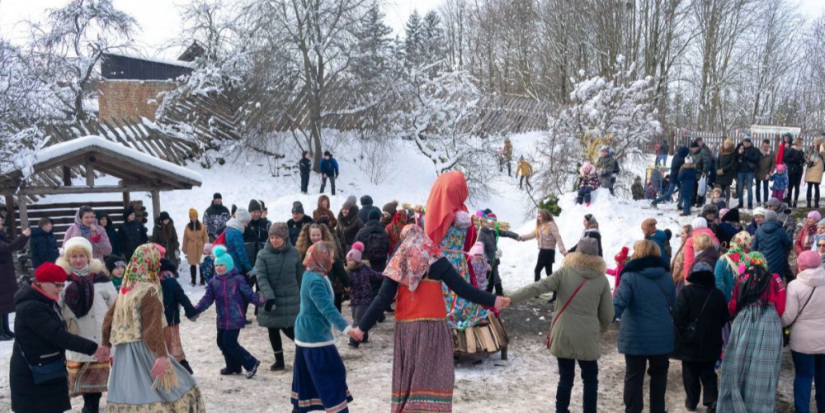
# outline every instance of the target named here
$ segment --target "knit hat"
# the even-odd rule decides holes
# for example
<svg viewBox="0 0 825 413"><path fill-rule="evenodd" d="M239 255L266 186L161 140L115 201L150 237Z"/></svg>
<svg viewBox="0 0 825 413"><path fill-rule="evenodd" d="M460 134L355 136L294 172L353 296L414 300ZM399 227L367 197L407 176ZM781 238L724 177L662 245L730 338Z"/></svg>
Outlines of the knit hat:
<svg viewBox="0 0 825 413"><path fill-rule="evenodd" d="M784 164L780 164L776 166L776 171L780 173L784 173L786 169L786 167Z"/></svg>
<svg viewBox="0 0 825 413"><path fill-rule="evenodd" d="M587 237L579 240L576 250L576 252L587 255L598 256L598 242L595 238Z"/></svg>
<svg viewBox="0 0 825 413"><path fill-rule="evenodd" d="M327 156L332 157L332 155L329 151L325 151L323 155L323 156Z"/></svg>
<svg viewBox="0 0 825 413"><path fill-rule="evenodd" d="M797 261L797 266L800 271L808 269L816 268L821 266L821 261L819 253L815 251L810 250L806 250L799 254Z"/></svg>
<svg viewBox="0 0 825 413"><path fill-rule="evenodd" d="M373 209L369 212L368 217L368 221L377 220L381 219L382 213L376 209Z"/></svg>
<svg viewBox="0 0 825 413"><path fill-rule="evenodd" d="M198 211L195 209L194 208L190 208L188 214L189 217L192 218L197 218L198 216Z"/></svg>
<svg viewBox="0 0 825 413"><path fill-rule="evenodd" d="M231 272L234 267L234 262L231 256L228 252L225 246L221 245L216 245L212 251L214 255L214 266L225 265L226 267L226 271L227 273Z"/></svg>
<svg viewBox="0 0 825 413"><path fill-rule="evenodd" d="M704 272L714 272L714 270L708 263L704 262L697 262L692 268L692 269L691 273Z"/></svg>
<svg viewBox="0 0 825 413"><path fill-rule="evenodd" d="M653 218L648 218L643 221L641 225L641 228L645 236L652 234L656 229L657 220Z"/></svg>
<svg viewBox="0 0 825 413"><path fill-rule="evenodd" d="M164 211L162 211L159 215L158 221L161 222L165 221L166 220L170 220L171 218L168 212Z"/></svg>
<svg viewBox="0 0 825 413"><path fill-rule="evenodd" d="M305 214L304 213L304 211L302 203L299 201L295 201L293 204L292 211L290 212L295 213Z"/></svg>
<svg viewBox="0 0 825 413"><path fill-rule="evenodd" d="M483 255L484 255L484 246L482 242L476 242L470 250L469 253L470 256Z"/></svg>
<svg viewBox="0 0 825 413"><path fill-rule="evenodd" d="M712 204L708 204L703 207L701 214L703 217L711 213L715 215L719 212L717 206Z"/></svg>
<svg viewBox="0 0 825 413"><path fill-rule="evenodd" d="M203 248L203 255L211 255L212 253L212 244L210 243L206 243Z"/></svg>
<svg viewBox="0 0 825 413"><path fill-rule="evenodd" d="M392 201L392 202L385 204L382 209L383 212L387 212L390 216L394 216L397 210L399 204L398 201Z"/></svg>
<svg viewBox="0 0 825 413"><path fill-rule="evenodd" d="M777 213L774 211L770 210L766 210L765 215L765 221L771 222L772 221L777 221L778 217Z"/></svg>
<svg viewBox="0 0 825 413"><path fill-rule="evenodd" d="M751 137L747 135L743 138L743 142L752 142Z"/></svg>
<svg viewBox="0 0 825 413"><path fill-rule="evenodd" d="M825 226L825 219L823 219L821 220L817 223L817 226Z"/></svg>
<svg viewBox="0 0 825 413"><path fill-rule="evenodd" d="M352 260L359 263L362 259L362 255L364 248L364 244L360 242L356 242L352 245L352 249L347 253L346 258L348 260Z"/></svg>
<svg viewBox="0 0 825 413"><path fill-rule="evenodd" d="M67 279L67 273L65 269L51 262L48 261L41 264L35 271L35 280L39 283L65 283Z"/></svg>
<svg viewBox="0 0 825 413"><path fill-rule="evenodd" d="M691 225L694 230L701 229L706 229L707 227L707 220L703 217L697 217L691 221Z"/></svg>
<svg viewBox="0 0 825 413"><path fill-rule="evenodd" d="M698 148L699 146L698 141L696 141L692 142L689 146L691 148Z"/></svg>
<svg viewBox="0 0 825 413"><path fill-rule="evenodd" d="M267 234L271 237L276 237L286 241L288 238L288 229L286 223L280 222L276 222L271 225Z"/></svg>
<svg viewBox="0 0 825 413"><path fill-rule="evenodd" d="M719 214L720 218L724 218L726 214L731 210L727 208L722 208L719 212Z"/></svg>
<svg viewBox="0 0 825 413"><path fill-rule="evenodd" d="M767 210L765 208L759 207L753 210L753 216L760 215L764 217L766 214Z"/></svg>
<svg viewBox="0 0 825 413"><path fill-rule="evenodd" d="M780 207L781 205L781 201L776 198L773 197L769 199L769 200L767 203L768 206L776 207Z"/></svg>
<svg viewBox="0 0 825 413"><path fill-rule="evenodd" d="M222 195L219 193L214 193L213 198L213 200L218 199L222 199Z"/></svg>
<svg viewBox="0 0 825 413"><path fill-rule="evenodd" d="M246 209L242 208L238 208L235 213L235 219L242 223L249 223L252 219L251 215Z"/></svg>
<svg viewBox="0 0 825 413"><path fill-rule="evenodd" d="M687 156L685 159L685 164L692 165L694 162L694 160L692 156Z"/></svg>
<svg viewBox="0 0 825 413"><path fill-rule="evenodd" d="M134 207L133 207L130 205L124 209L124 213L123 215L124 221L128 221L128 217L132 214L136 212Z"/></svg>
<svg viewBox="0 0 825 413"><path fill-rule="evenodd" d="M164 272L167 271L173 273L171 274L176 274L177 272L178 267L177 266L174 262L169 260L163 257L160 261L160 272Z"/></svg>
<svg viewBox="0 0 825 413"><path fill-rule="evenodd" d="M110 255L105 258L105 264L106 268L110 274L118 267L126 267L127 263L125 262L124 258L117 255Z"/></svg>
<svg viewBox="0 0 825 413"><path fill-rule="evenodd" d="M262 211L262 207L258 201L253 199L254 200L251 200L248 206L248 212L258 211Z"/></svg>
<svg viewBox="0 0 825 413"><path fill-rule="evenodd" d="M807 218L812 218L813 220L818 222L819 221L822 219L821 214L817 211L813 210L815 211L811 211L807 214Z"/></svg>
<svg viewBox="0 0 825 413"><path fill-rule="evenodd" d="M92 258L92 246L90 242L86 238L79 236L68 239L63 245L63 255L68 259L74 253L72 252L81 251L88 257L90 262Z"/></svg>

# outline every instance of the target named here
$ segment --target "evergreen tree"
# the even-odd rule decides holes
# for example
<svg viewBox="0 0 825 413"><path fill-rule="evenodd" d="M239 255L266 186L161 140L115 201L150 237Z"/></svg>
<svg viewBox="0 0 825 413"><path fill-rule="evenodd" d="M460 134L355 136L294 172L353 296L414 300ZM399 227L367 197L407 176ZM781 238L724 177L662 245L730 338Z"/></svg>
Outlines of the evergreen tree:
<svg viewBox="0 0 825 413"><path fill-rule="evenodd" d="M404 53L405 61L408 66L419 66L424 60L423 52L424 46L423 27L423 23L417 10L414 10L407 21L405 28Z"/></svg>
<svg viewBox="0 0 825 413"><path fill-rule="evenodd" d="M386 72L392 58L391 34L393 29L384 24L385 14L381 11L378 3L374 1L364 19L359 25L355 33L358 43L358 54L353 60L353 66L356 76L362 84L376 81Z"/></svg>
<svg viewBox="0 0 825 413"><path fill-rule="evenodd" d="M439 15L435 11L431 11L426 14L422 25L423 49L423 53L426 57L426 61L433 62L446 58L445 38Z"/></svg>

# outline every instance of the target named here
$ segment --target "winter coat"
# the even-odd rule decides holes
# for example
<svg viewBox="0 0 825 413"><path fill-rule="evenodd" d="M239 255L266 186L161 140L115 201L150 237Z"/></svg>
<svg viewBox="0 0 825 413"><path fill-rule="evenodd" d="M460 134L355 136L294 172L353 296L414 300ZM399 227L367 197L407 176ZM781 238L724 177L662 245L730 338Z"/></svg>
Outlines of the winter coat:
<svg viewBox="0 0 825 413"><path fill-rule="evenodd" d="M268 242L269 237L268 233L272 223L267 218L261 218L258 220L252 220L244 230L243 235L244 244L248 259L253 266L256 261L256 258L258 254Z"/></svg>
<svg viewBox="0 0 825 413"><path fill-rule="evenodd" d="M643 200L645 196L644 192L644 188L641 182L634 182L634 183L631 187L632 199L635 200Z"/></svg>
<svg viewBox="0 0 825 413"><path fill-rule="evenodd" d="M609 283L605 274L605 262L601 257L570 252L564 259L562 268L556 271L550 276L510 294L513 305L554 290L557 294L554 313L555 326L549 321L552 326L550 348L551 354L555 357L590 361L600 359L600 333L606 332L614 318L614 309ZM556 317L569 299L569 305L561 315ZM573 294L585 280L587 281L571 300Z"/></svg>
<svg viewBox="0 0 825 413"><path fill-rule="evenodd" d="M769 176L774 170L776 166L776 157L774 153L770 150L766 153L761 153L762 155L759 161L756 171L755 175L755 179L759 181L763 181L767 180Z"/></svg>
<svg viewBox="0 0 825 413"><path fill-rule="evenodd" d="M148 243L149 239L147 233L147 229L142 223L137 220L130 222L126 221L118 226L118 236L123 256L128 264L129 263L134 252L138 246Z"/></svg>
<svg viewBox="0 0 825 413"><path fill-rule="evenodd" d="M783 274L791 248L792 242L787 234L777 222L773 221L766 221L757 229L752 242L752 251L760 252L764 255L771 273Z"/></svg>
<svg viewBox="0 0 825 413"><path fill-rule="evenodd" d="M614 156L609 154L605 156L598 158L596 165L597 173L599 177L601 182L609 181L610 177L614 174L618 174L620 171L619 165Z"/></svg>
<svg viewBox="0 0 825 413"><path fill-rule="evenodd" d="M511 142L508 138L508 140L505 140L503 151L503 153L505 157L508 162L512 161L513 147Z"/></svg>
<svg viewBox="0 0 825 413"><path fill-rule="evenodd" d="M14 322L15 342L11 348L12 352L9 369L9 382L11 397L11 412L60 412L72 409L68 388L68 376L37 385L34 384L32 372L26 360L39 364L44 364L65 359L66 349L86 355L94 355L98 346L95 342L69 333L56 302L45 296L29 285L25 285L13 296L16 305Z"/></svg>
<svg viewBox="0 0 825 413"><path fill-rule="evenodd" d="M660 250L662 258L666 263L670 263L670 257L667 251L667 243L668 245L667 235L661 230L657 230L652 234L644 238L655 243L656 243Z"/></svg>
<svg viewBox="0 0 825 413"><path fill-rule="evenodd" d="M516 170L516 177L520 176L530 177L533 173L533 169L530 163L522 159L518 163Z"/></svg>
<svg viewBox="0 0 825 413"><path fill-rule="evenodd" d="M95 222L90 226L97 232L97 236L90 233L88 239L92 245L92 252L93 258L103 260L107 256L112 254L112 247L107 234L106 230ZM71 238L82 236L80 211L78 211L75 216L74 223L65 233L62 245Z"/></svg>
<svg viewBox="0 0 825 413"><path fill-rule="evenodd" d="M783 162L787 168L787 172L789 175L794 173L801 174L805 163L805 157L803 152L793 147L785 148L785 152L783 158Z"/></svg>
<svg viewBox="0 0 825 413"><path fill-rule="evenodd" d="M768 304L773 304L779 318L783 317L787 299L785 286L782 280L778 274L772 272L771 277L770 284L758 301ZM732 295L732 297L728 304L728 311L734 318L737 314L737 300L739 299L742 283L747 281L749 276L747 273L737 279Z"/></svg>
<svg viewBox="0 0 825 413"><path fill-rule="evenodd" d="M727 301L722 292L715 288L715 277L711 271L692 273L688 280L689 284L684 287L678 295L673 317L676 330L675 353L676 357L683 361L700 362L717 361L722 351L722 329L730 318L727 306ZM686 328L695 321L696 329L694 335L695 342L688 342Z"/></svg>
<svg viewBox="0 0 825 413"><path fill-rule="evenodd" d="M729 301L735 284L735 280L739 277L739 271L734 259L729 254L722 255L719 260L717 260L714 271L716 287L723 295L726 301Z"/></svg>
<svg viewBox="0 0 825 413"><path fill-rule="evenodd" d="M260 294L264 300L274 300L275 304L270 311L260 308L257 319L259 326L269 328L286 328L293 327L300 308L300 294L299 289L300 279L304 272L304 267L296 248L287 242L282 248L276 249L268 241L263 250L258 253L255 265L255 272L257 276Z"/></svg>
<svg viewBox="0 0 825 413"><path fill-rule="evenodd" d="M698 175L709 175L712 170L712 158L709 150L706 146L702 146L694 155L694 160Z"/></svg>
<svg viewBox="0 0 825 413"><path fill-rule="evenodd" d="M732 185L734 179L737 171L736 155L734 148L732 148L726 152L724 146L718 155L716 169L716 184L724 187Z"/></svg>
<svg viewBox="0 0 825 413"><path fill-rule="evenodd" d="M106 231L111 247L111 251L110 255L122 256L122 252L118 236L117 235L116 228L111 218L107 213L100 211L96 212L96 217L99 223L101 219L105 217L107 222L105 226L101 225Z"/></svg>
<svg viewBox="0 0 825 413"><path fill-rule="evenodd" d="M813 145L813 149L810 150L807 159L805 177L805 182L819 184L822 182L822 176L825 171L825 163L823 163L823 156L825 156L825 146L822 138L815 138Z"/></svg>
<svg viewBox="0 0 825 413"><path fill-rule="evenodd" d="M311 161L308 159L304 157L303 156L299 162L299 169L301 177L306 178L308 179L311 171Z"/></svg>
<svg viewBox="0 0 825 413"><path fill-rule="evenodd" d="M788 189L789 185L789 179L787 173L782 173L776 172L770 177L771 187L772 190L781 191Z"/></svg>
<svg viewBox="0 0 825 413"><path fill-rule="evenodd" d="M66 322L68 330L71 333L93 341L99 345L103 342L102 337L103 322L107 312L114 305L118 295L118 291L110 281L94 283L94 296L92 307L85 316L78 318L66 304L63 299L66 289L61 290L59 303L63 318ZM90 266L90 272L88 276L93 278L97 275L109 276L104 264L99 260L93 259ZM67 355L67 360L81 362L92 362L96 361L94 357L85 354L69 351ZM71 267L67 259L62 256L57 259L56 264L71 274ZM67 281L67 285L72 281Z"/></svg>
<svg viewBox="0 0 825 413"><path fill-rule="evenodd" d="M690 238L686 241L684 251L684 262L683 271L686 276L690 274L690 270L694 264L695 258L694 239L696 235L702 234L706 234L710 236L714 243L718 248L719 242L715 236L712 230L705 228L703 229L694 230Z"/></svg>
<svg viewBox="0 0 825 413"><path fill-rule="evenodd" d="M488 262L492 263L496 263L497 240L498 242L496 235L492 229L486 227L482 227L479 233L478 239L477 241L483 243L485 256ZM517 239L519 234L509 231L505 231L499 230L498 238L505 237L513 239Z"/></svg>
<svg viewBox="0 0 825 413"><path fill-rule="evenodd" d="M241 231L236 228L228 227L225 230L226 248L233 260L234 267L240 274L245 275L250 272L253 268L248 256Z"/></svg>
<svg viewBox="0 0 825 413"><path fill-rule="evenodd" d="M216 325L219 330L232 330L244 328L246 319L244 308L247 302L259 307L264 305L264 299L256 294L237 270L237 268L233 268L230 272L220 275L216 274L207 285L205 294L194 308L197 314L201 313L207 309L214 303L216 304Z"/></svg>
<svg viewBox="0 0 825 413"><path fill-rule="evenodd" d="M798 274L796 279L790 282L787 287L786 307L782 319L783 326L791 326L790 345L791 350L806 354L825 354L825 268L821 267L803 270Z"/></svg>
<svg viewBox="0 0 825 413"><path fill-rule="evenodd" d="M368 222L357 234L355 240L364 244L363 259L368 260L371 267L377 271L383 271L387 262L389 251L389 239L384 229L379 220L374 220ZM369 240L374 239L372 243Z"/></svg>
<svg viewBox="0 0 825 413"><path fill-rule="evenodd" d="M45 262L50 262L54 263L59 255L57 244L53 231L47 232L43 231L40 227L32 228L31 233L30 245L32 256L32 266L36 269Z"/></svg>
<svg viewBox="0 0 825 413"><path fill-rule="evenodd" d="M158 244L165 248L166 250L165 258L175 263L178 263L178 251L180 247L178 236L172 219L169 219L169 224L165 225L159 220L156 222L151 239L151 242Z"/></svg>
<svg viewBox="0 0 825 413"><path fill-rule="evenodd" d="M681 169L684 164L686 156L690 153L688 148L684 146L680 146L676 152L676 153L672 159L671 164L670 179L672 180L676 179L678 182L678 177Z"/></svg>
<svg viewBox="0 0 825 413"><path fill-rule="evenodd" d="M192 229L191 223L186 225L184 232L182 250L186 256L189 265L198 265L200 264L204 246L209 242L206 226L200 223L200 229Z"/></svg>
<svg viewBox="0 0 825 413"><path fill-rule="evenodd" d="M622 272L622 281L614 298L614 309L615 317L621 319L621 324L618 339L618 352L628 355L657 355L670 354L674 348L674 331L671 313L676 301L675 288L672 278L664 261L657 257L645 257L628 261Z"/></svg>
<svg viewBox="0 0 825 413"><path fill-rule="evenodd" d="M555 222L547 222L539 228L519 237L523 241L537 239L538 248L544 250L554 250L558 247L560 253L565 255L566 251L564 244L560 235L558 227Z"/></svg>
<svg viewBox="0 0 825 413"><path fill-rule="evenodd" d="M167 326L180 325L180 307L183 306L185 313L187 317L193 317L198 314L191 302L176 278L172 277L166 277L161 280L161 285L163 300L164 310Z"/></svg>
<svg viewBox="0 0 825 413"><path fill-rule="evenodd" d="M294 247L295 246L303 226L304 225L311 224L314 222L312 218L306 215L304 215L302 219L297 222L293 219L289 219L287 222L287 226L290 241Z"/></svg>
<svg viewBox="0 0 825 413"><path fill-rule="evenodd" d="M695 188L698 178L698 174L696 166L692 164L684 164L680 170L678 175L678 179L680 183L680 192L685 197L689 199L695 192Z"/></svg>
<svg viewBox="0 0 825 413"><path fill-rule="evenodd" d="M740 154L737 149L736 153L737 173L742 172L756 172L760 160L762 155L760 150L753 146L747 147L741 146L744 148L744 152Z"/></svg>
<svg viewBox="0 0 825 413"><path fill-rule="evenodd" d="M361 207L358 212L358 216L361 220L364 223L368 222L369 213L373 210L378 211L380 215L383 212L378 208L373 205L373 199L369 195L365 195L360 198Z"/></svg>
<svg viewBox="0 0 825 413"><path fill-rule="evenodd" d="M331 157L329 160L323 158L321 159L319 167L319 171L320 173L328 176L337 178L339 174L339 167L336 159Z"/></svg>
<svg viewBox="0 0 825 413"><path fill-rule="evenodd" d="M349 276L351 285L350 296L350 302L352 306L359 305L368 306L372 301L372 284L383 282L383 275L373 270L369 266L359 263L358 267L354 269L350 269Z"/></svg>
<svg viewBox="0 0 825 413"><path fill-rule="evenodd" d="M15 311L15 304L14 297L18 289L18 285L14 262L13 253L25 247L30 237L20 234L14 241L10 241L4 229L0 229L0 314L9 314Z"/></svg>
<svg viewBox="0 0 825 413"><path fill-rule="evenodd" d="M580 175L578 179L577 187L581 190L583 188L589 187L590 189L594 190L598 189L600 184L599 177L593 174L587 175Z"/></svg>
<svg viewBox="0 0 825 413"><path fill-rule="evenodd" d="M343 216L339 211L336 228L333 230L341 243L345 253L350 250L355 241L355 238L359 231L365 226L363 222L359 217L359 211L357 206L353 205L348 212L347 216Z"/></svg>
<svg viewBox="0 0 825 413"><path fill-rule="evenodd" d="M816 224L808 226L804 223L794 241L793 248L797 255L806 250L814 250L816 241ZM809 227L813 230L813 234L810 239L806 239L808 235L807 236Z"/></svg>
<svg viewBox="0 0 825 413"><path fill-rule="evenodd" d="M303 275L301 287L300 311L295 323L295 344L302 347L320 347L330 345L334 345L333 326L341 332L347 333L351 327L334 305L334 295L331 283L327 278L315 272L307 270Z"/></svg>
<svg viewBox="0 0 825 413"><path fill-rule="evenodd" d="M589 228L584 230L580 239L587 238L592 238L597 240L598 246L598 255L603 258L603 251L600 231L596 228ZM578 246L578 242L576 245L568 250L568 252L576 252Z"/></svg>
<svg viewBox="0 0 825 413"><path fill-rule="evenodd" d="M214 201L206 210L203 216L202 222L207 228L207 232L211 240L214 240L224 232L227 223L231 217L230 211L225 206L214 204Z"/></svg>

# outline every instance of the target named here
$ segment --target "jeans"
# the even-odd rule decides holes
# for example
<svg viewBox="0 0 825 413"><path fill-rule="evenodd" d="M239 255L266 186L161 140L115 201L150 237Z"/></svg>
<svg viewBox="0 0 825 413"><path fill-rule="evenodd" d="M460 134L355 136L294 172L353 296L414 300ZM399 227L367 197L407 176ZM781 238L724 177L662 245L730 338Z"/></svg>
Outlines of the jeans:
<svg viewBox="0 0 825 413"><path fill-rule="evenodd" d="M532 186L529 181L530 176L526 176L522 175L520 178L519 185L519 189L523 189L523 184L526 180L526 182L528 189L532 190Z"/></svg>
<svg viewBox="0 0 825 413"><path fill-rule="evenodd" d="M329 175L327 175L322 178L322 183L320 191L323 195L326 185L327 179L329 179L331 187L331 195L335 196L335 176Z"/></svg>
<svg viewBox="0 0 825 413"><path fill-rule="evenodd" d="M771 182L767 180L761 181L763 180L756 180L756 199L757 203L767 203L770 195L769 190L769 182Z"/></svg>
<svg viewBox="0 0 825 413"><path fill-rule="evenodd" d="M308 188L310 177L309 173L305 174L301 173L301 193L306 194L308 193Z"/></svg>
<svg viewBox="0 0 825 413"><path fill-rule="evenodd" d="M672 196L675 191L678 187L678 183L674 181L671 181L665 192L661 197L657 198L652 203L657 204L666 201L670 201L672 200Z"/></svg>
<svg viewBox="0 0 825 413"><path fill-rule="evenodd" d="M657 155L655 161L655 166L659 166L661 164L662 166L666 166L667 162L667 159L668 155L666 154L660 154L662 155Z"/></svg>
<svg viewBox="0 0 825 413"><path fill-rule="evenodd" d="M795 367L794 390L794 402L795 412L800 413L806 413L810 411L810 403L812 382L816 387L816 398L817 411L821 412L825 412L825 354L820 354L810 355L792 351L792 357Z"/></svg>
<svg viewBox="0 0 825 413"><path fill-rule="evenodd" d="M683 214L690 214L691 204L691 198L693 194L693 188L682 188L680 190L679 201L679 205L681 205L683 209Z"/></svg>
<svg viewBox="0 0 825 413"><path fill-rule="evenodd" d="M584 186L584 187L579 188L577 197L576 202L577 204L590 203L591 201L591 196L592 188L588 186Z"/></svg>
<svg viewBox="0 0 825 413"><path fill-rule="evenodd" d="M248 371L252 370L259 361L242 347L238 342L240 329L224 330L226 329L218 329L217 340L217 344L224 357L227 370L234 372L240 372L242 367Z"/></svg>
<svg viewBox="0 0 825 413"><path fill-rule="evenodd" d="M682 361L682 373L683 383L686 394L686 402L690 407L695 408L699 403L703 390L703 404L708 407L714 404L718 398L718 379L715 370L715 361L703 362L698 362Z"/></svg>
<svg viewBox="0 0 825 413"><path fill-rule="evenodd" d="M644 378L645 370L649 362L647 373L650 377L650 413L665 413L665 394L667 387L667 377L669 366L669 355L625 355L626 367L623 396L626 413L641 413L644 408Z"/></svg>
<svg viewBox="0 0 825 413"><path fill-rule="evenodd" d="M583 413L594 413L597 411L598 389L598 361L586 361L562 358L558 358L559 374L559 379L557 387L556 402L556 413L567 413L570 402L572 389L574 384L575 372L575 365L577 361L581 371L581 375L584 386L583 397Z"/></svg>
<svg viewBox="0 0 825 413"><path fill-rule="evenodd" d="M738 207L742 208L744 204L744 191L747 190L748 194L748 209L753 209L753 199L752 184L754 177L754 172L737 172L737 190L739 201Z"/></svg>

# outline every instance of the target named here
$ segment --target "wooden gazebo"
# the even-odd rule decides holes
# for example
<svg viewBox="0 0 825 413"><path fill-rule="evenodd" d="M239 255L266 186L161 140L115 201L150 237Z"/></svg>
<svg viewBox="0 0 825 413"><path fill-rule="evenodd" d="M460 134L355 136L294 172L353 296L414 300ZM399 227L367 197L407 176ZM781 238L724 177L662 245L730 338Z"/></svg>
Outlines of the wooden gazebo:
<svg viewBox="0 0 825 413"><path fill-rule="evenodd" d="M28 207L29 197L33 195L39 196L65 194L122 193L124 207L130 204L130 192L149 192L152 196L153 213L156 218L161 210L160 191L187 190L202 184L202 178L198 173L93 134L50 146L15 161L16 168L0 177L0 194L5 194L9 221L14 232L15 212L14 203L19 213L19 228L26 228L29 224ZM62 172L62 182L39 180L40 184L35 185L32 176L55 170ZM72 181L72 169L82 165L85 175L85 185L74 185ZM117 184L96 185L96 175L104 174L119 179Z"/></svg>

